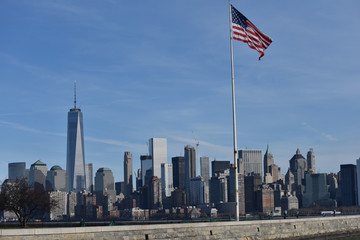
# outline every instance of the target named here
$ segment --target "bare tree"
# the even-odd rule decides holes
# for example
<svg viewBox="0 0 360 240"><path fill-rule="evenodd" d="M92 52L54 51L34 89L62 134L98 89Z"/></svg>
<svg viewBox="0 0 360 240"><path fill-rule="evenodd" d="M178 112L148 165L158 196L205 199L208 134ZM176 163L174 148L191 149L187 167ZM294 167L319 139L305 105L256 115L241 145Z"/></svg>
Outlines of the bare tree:
<svg viewBox="0 0 360 240"><path fill-rule="evenodd" d="M51 199L48 192L42 189L38 189L29 184L26 179L18 179L12 182L5 182L3 183L0 195L0 210L11 211L15 213L17 217L21 227L25 228L28 221L33 218L36 214L43 213L49 213L51 209L55 207L58 203L53 199Z"/></svg>

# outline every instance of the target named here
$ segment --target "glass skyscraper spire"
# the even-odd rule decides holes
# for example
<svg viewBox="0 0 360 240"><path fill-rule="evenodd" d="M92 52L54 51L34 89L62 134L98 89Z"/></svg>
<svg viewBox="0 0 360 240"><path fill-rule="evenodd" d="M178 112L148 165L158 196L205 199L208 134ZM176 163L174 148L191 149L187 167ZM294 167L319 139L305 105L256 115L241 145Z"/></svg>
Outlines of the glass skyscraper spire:
<svg viewBox="0 0 360 240"><path fill-rule="evenodd" d="M83 117L82 113L80 109L76 107L76 81L74 87L74 108L70 109L68 113L67 138L67 163L66 167L67 181L67 191L80 191L86 188L85 179L85 168L84 147L83 124Z"/></svg>

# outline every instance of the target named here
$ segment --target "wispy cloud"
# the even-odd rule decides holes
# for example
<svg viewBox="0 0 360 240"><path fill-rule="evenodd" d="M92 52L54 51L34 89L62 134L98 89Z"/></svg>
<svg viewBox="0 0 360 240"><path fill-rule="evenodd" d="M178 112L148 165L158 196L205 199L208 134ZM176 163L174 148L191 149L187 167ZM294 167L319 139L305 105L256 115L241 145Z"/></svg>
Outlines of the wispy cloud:
<svg viewBox="0 0 360 240"><path fill-rule="evenodd" d="M5 121L0 119L0 125L12 128L18 130L26 132L29 132L37 134L41 134L52 135L59 136L63 137L67 135L64 133L57 133L45 131L33 128L23 125L16 123Z"/></svg>
<svg viewBox="0 0 360 240"><path fill-rule="evenodd" d="M143 150L145 145L141 144L135 144L124 141L122 141L111 139L105 139L101 138L89 137L85 136L83 140L91 142L101 143L114 146L118 146L134 150L135 149ZM68 136L64 133L57 133L45 131L33 128L23 125L6 121L0 119L0 126L4 126L12 128L18 130L26 132L30 132L36 134L43 134L57 136L65 137Z"/></svg>
<svg viewBox="0 0 360 240"><path fill-rule="evenodd" d="M53 15L60 15L71 16L71 18L77 18L76 23L83 26L101 29L114 30L121 30L122 28L118 25L114 24L114 22L107 20L106 16L99 13L99 9L93 8L89 5L85 8L81 5L77 6L75 2L71 1L67 3L61 1L57 2L51 1L43 1L39 2L35 1L26 1L27 4L33 6L39 10L45 10L46 14Z"/></svg>
<svg viewBox="0 0 360 240"><path fill-rule="evenodd" d="M203 140L199 139L199 146L202 145L200 146L207 149L211 149L214 152L218 152L220 156L221 155L228 155L232 152L232 148L231 147L214 144ZM195 143L194 141L196 140L192 139L176 136L169 136L169 138L175 141L181 142L187 144Z"/></svg>
<svg viewBox="0 0 360 240"><path fill-rule="evenodd" d="M126 148L135 149L142 149L144 148L143 144L134 144L127 142L111 139L106 139L90 137L84 137L86 141L101 143L111 145L118 146Z"/></svg>
<svg viewBox="0 0 360 240"><path fill-rule="evenodd" d="M61 81L61 82L69 80L65 77L62 77L59 75L55 73L50 71L44 67L40 67L36 65L25 62L18 58L18 57L7 54L0 52L0 58L3 58L6 62L8 64L14 65L14 67L17 67L22 69L27 72L36 76L41 79L52 80Z"/></svg>
<svg viewBox="0 0 360 240"><path fill-rule="evenodd" d="M305 122L302 122L301 125L306 129L318 134L323 138L330 141L337 141L337 138L333 136L330 134L322 132L319 130L309 125Z"/></svg>

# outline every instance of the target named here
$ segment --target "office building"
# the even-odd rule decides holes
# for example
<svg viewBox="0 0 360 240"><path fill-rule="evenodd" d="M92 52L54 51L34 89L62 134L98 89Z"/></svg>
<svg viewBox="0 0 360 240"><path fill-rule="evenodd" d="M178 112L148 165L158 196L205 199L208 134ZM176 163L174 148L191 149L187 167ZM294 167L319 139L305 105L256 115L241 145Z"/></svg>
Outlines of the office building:
<svg viewBox="0 0 360 240"><path fill-rule="evenodd" d="M94 191L93 176L93 164L91 163L86 163L85 166L85 180L86 190L90 192L92 192Z"/></svg>
<svg viewBox="0 0 360 240"><path fill-rule="evenodd" d="M264 182L269 184L278 182L280 180L284 180L284 176L281 172L281 170L279 166L274 163L274 158L271 152L270 153L269 145L267 145L267 147L266 151L264 155Z"/></svg>
<svg viewBox="0 0 360 240"><path fill-rule="evenodd" d="M122 180L122 182L115 182L115 187L116 195L119 195L120 193L124 194L125 190L125 184Z"/></svg>
<svg viewBox="0 0 360 240"><path fill-rule="evenodd" d="M281 206L282 214L291 210L294 210L299 209L299 203L297 197L292 195L286 195L286 194L282 196L280 202L281 200Z"/></svg>
<svg viewBox="0 0 360 240"><path fill-rule="evenodd" d="M263 176L262 173L263 170L262 165L262 154L261 150L249 150L245 149L247 150L240 150L238 151L239 155L239 165L238 163L240 173L245 175L245 176L249 175L253 173L256 174L260 174L261 178Z"/></svg>
<svg viewBox="0 0 360 240"><path fill-rule="evenodd" d="M209 161L209 157L208 157L202 156L204 157L200 157L200 174L202 178L203 176L204 181L208 180L210 179L210 175L208 174L210 174Z"/></svg>
<svg viewBox="0 0 360 240"><path fill-rule="evenodd" d="M45 190L46 188L46 184L47 168L46 164L39 160L37 161L31 165L30 169L29 178L29 183L34 185L34 188L37 188Z"/></svg>
<svg viewBox="0 0 360 240"><path fill-rule="evenodd" d="M294 174L295 183L297 186L302 184L303 179L305 179L305 173L307 170L307 161L301 154L299 149L297 149L296 153L289 161L290 165L290 169L293 174Z"/></svg>
<svg viewBox="0 0 360 240"><path fill-rule="evenodd" d="M175 189L171 194L172 203L172 207L176 208L181 207L185 207L186 203L186 195L184 190L179 189Z"/></svg>
<svg viewBox="0 0 360 240"><path fill-rule="evenodd" d="M269 167L269 173L266 174L265 179L265 183L275 183L279 181L280 180L284 180L284 176L281 171L281 168L275 164L271 164Z"/></svg>
<svg viewBox="0 0 360 240"><path fill-rule="evenodd" d="M142 186L142 174L141 169L140 167L137 171L136 182L136 191L140 191L140 190Z"/></svg>
<svg viewBox="0 0 360 240"><path fill-rule="evenodd" d="M335 200L337 196L338 190L338 175L334 173L329 173L331 174L327 174L327 184L329 187L330 198ZM358 168L357 166L357 170L358 172ZM359 184L358 185L359 187Z"/></svg>
<svg viewBox="0 0 360 240"><path fill-rule="evenodd" d="M141 170L142 178L141 176L142 182L142 186L149 185L149 184L152 178L152 161L151 156L147 155L142 155L140 156L141 164Z"/></svg>
<svg viewBox="0 0 360 240"><path fill-rule="evenodd" d="M274 203L274 190L267 184L263 184L259 186L259 187L256 191L257 207L258 211L264 213L268 215L273 211L275 206Z"/></svg>
<svg viewBox="0 0 360 240"><path fill-rule="evenodd" d="M13 162L8 164L8 179L12 181L17 180L15 179L20 179L25 178L26 163L24 162Z"/></svg>
<svg viewBox="0 0 360 240"><path fill-rule="evenodd" d="M150 205L150 209L157 209L162 208L162 190L161 181L158 177L154 176L151 180L149 187L149 192L150 202L149 200Z"/></svg>
<svg viewBox="0 0 360 240"><path fill-rule="evenodd" d="M95 178L95 186L96 202L100 205L107 207L109 201L115 202L115 197L116 193L114 187L114 177L112 171L108 168L99 168L96 173Z"/></svg>
<svg viewBox="0 0 360 240"><path fill-rule="evenodd" d="M162 163L161 166L161 177L162 189L163 199L165 199L167 197L171 197L171 193L173 190L174 189L173 184L173 168L172 164L168 163Z"/></svg>
<svg viewBox="0 0 360 240"><path fill-rule="evenodd" d="M75 216L76 207L77 203L77 193L75 192L69 192L67 195L67 214L68 218L74 218Z"/></svg>
<svg viewBox="0 0 360 240"><path fill-rule="evenodd" d="M258 210L258 206L256 196L256 192L259 187L262 183L262 180L260 174L254 174L254 173L243 177L244 178L244 182L245 208L246 213L256 212Z"/></svg>
<svg viewBox="0 0 360 240"><path fill-rule="evenodd" d="M67 185L68 191L75 191L75 192L83 190L86 188L85 184L85 168L84 145L83 120L82 110L76 107L76 86L75 84L74 93L74 108L70 109L68 113L67 138L67 162L66 166L67 180Z"/></svg>
<svg viewBox="0 0 360 240"><path fill-rule="evenodd" d="M106 192L110 190L114 190L114 177L112 172L111 169L107 168L99 168L96 173L95 178L95 192L102 192L102 193Z"/></svg>
<svg viewBox="0 0 360 240"><path fill-rule="evenodd" d="M330 194L328 190L327 179L327 174L323 173L314 174L310 173L307 173L305 177L306 183L305 191L303 194L303 207L307 208L312 207L314 202L315 203L321 201L325 201L330 199Z"/></svg>
<svg viewBox="0 0 360 240"><path fill-rule="evenodd" d="M223 173L218 173L216 177L211 177L209 186L210 198L210 203L213 203L228 202L228 175L229 177L231 171L227 170Z"/></svg>
<svg viewBox="0 0 360 240"><path fill-rule="evenodd" d="M272 154L269 149L269 145L267 145L267 147L266 151L264 155L264 177L266 178L267 173L271 174L270 173L270 168L273 163L274 165L274 158Z"/></svg>
<svg viewBox="0 0 360 240"><path fill-rule="evenodd" d="M191 201L190 180L190 179L196 177L196 161L195 156L196 158L195 152L195 148L191 146L187 145L184 149L185 170L185 188L187 204L188 203L192 202Z"/></svg>
<svg viewBox="0 0 360 240"><path fill-rule="evenodd" d="M133 191L133 184L132 165L132 156L130 152L125 152L124 155L124 176L125 192L125 196L130 196Z"/></svg>
<svg viewBox="0 0 360 240"><path fill-rule="evenodd" d="M160 180L161 176L161 164L163 163L167 163L167 139L165 138L151 138L149 141L149 155L151 156L152 164L152 176L157 176Z"/></svg>
<svg viewBox="0 0 360 240"><path fill-rule="evenodd" d="M46 181L46 189L49 191L61 191L65 192L67 191L66 184L66 171L61 168L60 166L56 165L55 165L47 172Z"/></svg>
<svg viewBox="0 0 360 240"><path fill-rule="evenodd" d="M358 195L357 178L357 174L356 165L350 164L342 164L344 165L340 165L340 180L341 202L341 206L354 206L358 205Z"/></svg>
<svg viewBox="0 0 360 240"><path fill-rule="evenodd" d="M294 189L292 189L296 191L296 196L299 202L299 206L302 207L302 196L304 192L305 188L305 173L307 170L307 161L301 154L299 149L297 149L296 154L289 160L290 166L290 170L294 176Z"/></svg>
<svg viewBox="0 0 360 240"><path fill-rule="evenodd" d="M285 189L286 193L290 194L294 194L295 191L296 193L296 188L297 190L295 183L295 179L294 175L291 171L290 168L289 168L285 176Z"/></svg>
<svg viewBox="0 0 360 240"><path fill-rule="evenodd" d="M50 220L53 221L62 221L67 214L68 205L67 207L68 201L67 202L68 195L67 197L67 192L59 191L51 191L53 192L49 192L49 196L51 200L52 199L56 201L56 207L51 208L49 215Z"/></svg>
<svg viewBox="0 0 360 240"><path fill-rule="evenodd" d="M235 189L236 191L235 184L235 175L237 172L238 176L238 196L239 210L239 214L244 216L245 212L245 190L244 175L239 173L235 169L235 168L234 164L230 164L230 174L228 178L228 201L231 202L236 202L236 196Z"/></svg>
<svg viewBox="0 0 360 240"><path fill-rule="evenodd" d="M311 147L307 154L307 170L310 172L316 173L314 172L316 172L315 161L315 156L314 152L312 148Z"/></svg>
<svg viewBox="0 0 360 240"><path fill-rule="evenodd" d="M194 205L203 204L204 202L204 182L202 177L200 175L199 177L191 178L190 181L190 187L191 195L190 204L187 205Z"/></svg>
<svg viewBox="0 0 360 240"><path fill-rule="evenodd" d="M173 173L173 184L174 188L177 188L183 190L185 189L185 158L182 156L172 157Z"/></svg>
<svg viewBox="0 0 360 240"><path fill-rule="evenodd" d="M212 170L212 177L214 177L218 174L220 173L224 173L225 171L230 169L230 161L219 161L215 160L211 162Z"/></svg>

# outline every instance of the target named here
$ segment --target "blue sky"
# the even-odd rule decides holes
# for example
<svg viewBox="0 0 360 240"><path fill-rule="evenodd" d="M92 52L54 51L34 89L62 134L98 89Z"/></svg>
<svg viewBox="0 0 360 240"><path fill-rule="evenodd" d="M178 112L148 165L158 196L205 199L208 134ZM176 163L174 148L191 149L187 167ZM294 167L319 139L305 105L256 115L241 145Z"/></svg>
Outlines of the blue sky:
<svg viewBox="0 0 360 240"><path fill-rule="evenodd" d="M0 4L0 139L0 179L6 179L8 162L26 161L28 167L39 159L51 166L58 165L66 169L66 140L67 112L73 105L73 82L77 81L78 104L84 113L85 153L86 162L94 163L94 171L101 167L111 167L117 181L123 180L123 151L132 151L134 172L140 165L139 155L147 154L147 142L150 137L165 137L168 141L168 158L182 154L185 144L195 145L194 134L199 142L199 155L219 160L232 160L232 122L228 2L211 0L149 1L81 0L77 1L3 0ZM277 164L286 172L290 160L298 147L304 156L310 148L314 148L317 170L321 172L337 172L341 163L354 163L359 156L360 88L359 46L360 32L360 2L356 0L339 1L329 0L309 1L264 1L242 0L231 3L274 41L259 62L259 54L241 42L234 42L234 52L238 148L260 149L264 152L268 143Z"/></svg>

